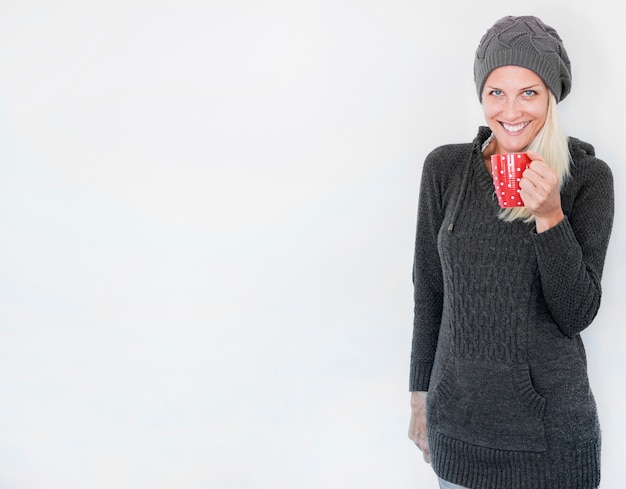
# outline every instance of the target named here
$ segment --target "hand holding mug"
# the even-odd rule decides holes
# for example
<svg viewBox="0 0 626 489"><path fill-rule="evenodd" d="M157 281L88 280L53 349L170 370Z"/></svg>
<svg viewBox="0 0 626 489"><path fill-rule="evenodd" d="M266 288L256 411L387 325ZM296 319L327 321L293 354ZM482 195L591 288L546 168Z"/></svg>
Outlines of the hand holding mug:
<svg viewBox="0 0 626 489"><path fill-rule="evenodd" d="M527 154L531 161L527 168L523 173L519 183L520 189L520 195L526 208L535 215L537 232L542 232L559 223L565 217L561 208L560 187L560 183L556 172L545 163L542 156L537 153L530 151Z"/></svg>

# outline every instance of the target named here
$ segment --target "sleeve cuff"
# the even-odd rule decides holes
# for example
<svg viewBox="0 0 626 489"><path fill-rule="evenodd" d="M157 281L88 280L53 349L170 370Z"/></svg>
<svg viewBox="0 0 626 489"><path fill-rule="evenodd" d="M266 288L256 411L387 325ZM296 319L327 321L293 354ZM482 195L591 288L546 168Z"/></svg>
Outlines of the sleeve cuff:
<svg viewBox="0 0 626 489"><path fill-rule="evenodd" d="M409 391L428 391L432 369L432 364L420 363L411 366L410 372Z"/></svg>

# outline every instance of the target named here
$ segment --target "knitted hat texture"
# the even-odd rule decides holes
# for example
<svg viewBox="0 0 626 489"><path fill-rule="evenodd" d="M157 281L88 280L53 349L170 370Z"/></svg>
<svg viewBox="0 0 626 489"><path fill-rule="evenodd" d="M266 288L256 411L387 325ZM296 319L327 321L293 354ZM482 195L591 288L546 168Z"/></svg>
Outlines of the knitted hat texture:
<svg viewBox="0 0 626 489"><path fill-rule="evenodd" d="M545 24L538 18L531 16L507 16L497 21L485 34L481 40L477 49L474 66L474 78L479 99L482 103L482 92L485 81L489 74L495 69L503 66L512 65L520 66L532 70L541 78L554 95L558 103L569 94L571 87L571 65L562 41L555 29Z"/></svg>

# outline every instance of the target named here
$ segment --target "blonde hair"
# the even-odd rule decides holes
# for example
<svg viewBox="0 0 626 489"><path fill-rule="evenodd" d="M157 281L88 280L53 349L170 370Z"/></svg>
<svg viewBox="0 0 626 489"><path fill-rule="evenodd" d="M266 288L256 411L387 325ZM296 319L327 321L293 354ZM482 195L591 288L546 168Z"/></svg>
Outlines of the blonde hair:
<svg viewBox="0 0 626 489"><path fill-rule="evenodd" d="M557 108L557 103L554 95L550 92L548 103L547 114L546 120L543 126L534 139L528 146L525 151L531 150L542 155L545 161L557 174L561 188L566 180L570 173L570 165L571 157L568 144L568 139L560 123ZM498 216L504 221L511 222L519 219L527 223L535 222L534 216L526 207L503 209Z"/></svg>

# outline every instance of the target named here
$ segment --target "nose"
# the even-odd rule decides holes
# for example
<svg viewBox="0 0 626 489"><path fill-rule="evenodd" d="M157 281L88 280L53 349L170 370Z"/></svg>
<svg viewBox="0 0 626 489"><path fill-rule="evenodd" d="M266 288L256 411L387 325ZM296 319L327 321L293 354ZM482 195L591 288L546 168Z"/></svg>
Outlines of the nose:
<svg viewBox="0 0 626 489"><path fill-rule="evenodd" d="M502 109L503 116L510 122L514 122L517 117L521 115L522 109L520 103L514 98L507 100L504 105Z"/></svg>

